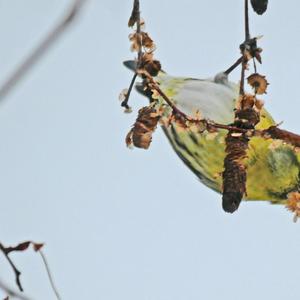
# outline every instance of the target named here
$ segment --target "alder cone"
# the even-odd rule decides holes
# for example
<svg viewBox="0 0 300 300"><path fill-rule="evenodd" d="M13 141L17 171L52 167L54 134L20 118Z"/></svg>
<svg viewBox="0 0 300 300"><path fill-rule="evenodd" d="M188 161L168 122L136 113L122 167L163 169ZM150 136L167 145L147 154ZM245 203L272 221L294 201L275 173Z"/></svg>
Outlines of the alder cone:
<svg viewBox="0 0 300 300"><path fill-rule="evenodd" d="M262 15L267 9L268 4L268 0L251 0L251 4L254 10L257 14Z"/></svg>
<svg viewBox="0 0 300 300"><path fill-rule="evenodd" d="M152 139L152 135L156 128L158 123L161 116L156 110L155 108L151 106L144 107L140 109L137 119L133 127L127 135L125 140L128 147L129 146L133 145L138 148L148 149L151 143Z"/></svg>

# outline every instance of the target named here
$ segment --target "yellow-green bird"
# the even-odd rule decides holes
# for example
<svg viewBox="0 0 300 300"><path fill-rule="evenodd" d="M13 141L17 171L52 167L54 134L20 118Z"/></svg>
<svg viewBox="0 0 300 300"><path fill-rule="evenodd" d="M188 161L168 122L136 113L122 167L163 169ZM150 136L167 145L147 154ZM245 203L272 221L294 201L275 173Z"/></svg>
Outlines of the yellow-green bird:
<svg viewBox="0 0 300 300"><path fill-rule="evenodd" d="M252 137L249 142L247 156L244 161L247 171L247 175L245 200L261 200L285 204L289 194L299 190L300 155L296 148L279 140L267 139L260 137ZM192 116L199 110L201 117L223 124L232 124L234 120L234 110L239 97L239 85L228 80L228 76L222 72L210 79L197 79L171 76L161 71L155 78L161 89L176 105L182 112ZM171 144L174 150L187 167L198 177L203 184L219 193L222 193L222 174L224 167L226 130L220 130L215 133L199 133L188 130L184 130L173 121L169 126L162 125L163 130ZM256 129L266 129L275 124L274 120L266 110L262 108L260 122L256 125ZM135 65L131 60L124 63L129 68L134 69ZM226 207L223 202L223 207L225 211L233 212L231 207ZM156 105L164 105L163 99L159 99ZM143 92L141 85L137 85L138 91Z"/></svg>

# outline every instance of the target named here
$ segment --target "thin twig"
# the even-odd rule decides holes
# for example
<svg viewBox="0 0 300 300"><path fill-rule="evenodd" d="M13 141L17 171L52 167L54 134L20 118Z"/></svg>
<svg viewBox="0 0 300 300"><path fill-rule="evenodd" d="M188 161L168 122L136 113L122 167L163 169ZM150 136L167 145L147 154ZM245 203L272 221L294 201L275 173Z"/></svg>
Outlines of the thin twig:
<svg viewBox="0 0 300 300"><path fill-rule="evenodd" d="M244 95L245 93L244 89L245 79L245 72L247 64L247 59L244 57L243 59L241 71L240 89L239 92L240 95Z"/></svg>
<svg viewBox="0 0 300 300"><path fill-rule="evenodd" d="M82 6L86 0L73 0L71 5L64 17L59 21L47 35L45 39L36 47L12 73L0 88L0 101L2 101L12 90L26 74L42 56L54 43L74 20L78 15L80 11Z"/></svg>
<svg viewBox="0 0 300 300"><path fill-rule="evenodd" d="M31 300L30 298L15 291L9 287L4 283L0 280L0 289L1 289L9 296L16 299L23 300Z"/></svg>
<svg viewBox="0 0 300 300"><path fill-rule="evenodd" d="M43 261L44 265L46 269L50 284L51 284L52 289L55 294L57 299L60 300L61 300L61 297L59 293L57 288L56 288L52 274L50 270L50 268L45 255L42 250L37 251L39 252Z"/></svg>
<svg viewBox="0 0 300 300"><path fill-rule="evenodd" d="M228 75L237 67L241 64L243 60L243 56L241 56L236 62L225 71L223 72Z"/></svg>
<svg viewBox="0 0 300 300"><path fill-rule="evenodd" d="M3 253L5 257L9 263L13 270L15 274L15 278L16 282L17 285L21 292L23 289L22 285L20 281L20 277L21 273L16 267L10 258L8 254L9 253L5 247L0 242L0 249Z"/></svg>
<svg viewBox="0 0 300 300"><path fill-rule="evenodd" d="M257 68L255 59L253 56L252 62L253 60L254 72L255 73L257 73Z"/></svg>
<svg viewBox="0 0 300 300"><path fill-rule="evenodd" d="M244 14L245 20L245 43L244 41L245 48L241 51L243 51L242 56L243 54L242 65L241 75L240 86L240 95L244 95L244 90L245 72L247 65L248 61L245 51L246 51L246 47L250 39L249 19L249 13L248 4L248 0L245 0Z"/></svg>
<svg viewBox="0 0 300 300"><path fill-rule="evenodd" d="M179 110L176 106L168 97L160 88L154 79L149 74L148 76L146 75L148 79L150 82L151 88L156 90L165 101L172 109L175 114L179 115L188 121L194 122L193 121L194 119L190 117L183 112ZM196 121L199 122L199 120Z"/></svg>
<svg viewBox="0 0 300 300"><path fill-rule="evenodd" d="M245 0L245 41L248 41L250 38L249 20L249 13L248 4L248 0Z"/></svg>
<svg viewBox="0 0 300 300"><path fill-rule="evenodd" d="M121 106L127 108L125 109L130 109L130 105L129 107L128 103L131 93L132 89L136 80L138 74L135 71L135 74L134 74L129 87L126 95L125 99L122 101Z"/></svg>
<svg viewBox="0 0 300 300"><path fill-rule="evenodd" d="M130 107L128 104L132 89L136 80L138 75L137 71L140 67L143 55L142 46L142 41L141 26L140 9L140 5L139 0L134 0L133 9L132 8L131 18L129 19L133 18L134 20L133 24L136 23L136 32L138 39L138 59L136 67L135 74L134 74L127 92L125 99L122 101L121 106L127 108L125 109L130 109ZM129 23L130 25L131 20L130 19Z"/></svg>
<svg viewBox="0 0 300 300"><path fill-rule="evenodd" d="M138 63L140 63L143 55L142 48L142 43L141 26L140 9L140 5L139 0L135 0L134 3L134 9L136 13L137 23L136 21L137 26L137 30L136 30L138 37L139 48L138 55Z"/></svg>

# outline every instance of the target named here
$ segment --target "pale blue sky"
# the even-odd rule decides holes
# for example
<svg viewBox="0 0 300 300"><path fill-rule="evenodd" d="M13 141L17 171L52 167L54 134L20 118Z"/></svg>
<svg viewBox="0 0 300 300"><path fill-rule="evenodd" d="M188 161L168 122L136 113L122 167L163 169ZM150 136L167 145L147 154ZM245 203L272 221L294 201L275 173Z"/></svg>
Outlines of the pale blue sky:
<svg viewBox="0 0 300 300"><path fill-rule="evenodd" d="M234 215L225 214L222 209L220 196L199 183L195 177L177 158L160 130L155 133L153 143L149 151L127 149L124 142L125 135L134 121L136 112L147 101L137 94L132 95L132 103L135 113L126 116L119 107L118 93L130 83L131 75L122 65L122 60L132 58L127 37L130 32L126 25L132 4L132 0L89 0L80 18L0 106L0 198L1 242L10 244L29 239L46 242L45 251L63 299L130 300L226 300L251 299L293 300L299 297L299 278L300 224L292 223L292 215L282 207L261 203L243 203ZM228 67L239 55L238 46L243 40L242 0L181 1L161 0L141 0L142 12L148 30L158 45L156 56L162 61L164 69L173 74L197 77L208 77ZM264 49L261 73L267 74L270 85L265 105L278 121L284 120L284 128L300 133L298 83L300 59L299 24L299 1L293 0L287 2L272 0L267 13L261 18L251 13L252 35L265 35L260 43ZM0 56L1 82L44 35L71 1L64 0L8 0L0 2L0 25L1 47ZM40 258L32 252L12 256L22 272L22 281L27 294L38 300L54 299ZM0 278L13 285L13 275L5 260L0 258ZM233 73L232 80L238 79L238 73Z"/></svg>

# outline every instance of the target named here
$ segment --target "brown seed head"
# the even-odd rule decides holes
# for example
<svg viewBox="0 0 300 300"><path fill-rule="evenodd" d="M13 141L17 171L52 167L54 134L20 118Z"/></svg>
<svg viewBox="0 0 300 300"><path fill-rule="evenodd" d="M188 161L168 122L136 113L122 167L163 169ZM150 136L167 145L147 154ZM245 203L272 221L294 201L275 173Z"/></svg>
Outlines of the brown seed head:
<svg viewBox="0 0 300 300"><path fill-rule="evenodd" d="M150 106L144 107L139 110L138 116L136 121L132 128L126 137L126 142L127 146L133 145L139 148L148 149L152 140L152 135L156 128L159 120L161 118L161 114L151 105Z"/></svg>
<svg viewBox="0 0 300 300"><path fill-rule="evenodd" d="M266 79L265 76L263 76L257 73L255 73L251 75L246 79L248 80L248 84L253 88L256 94L262 94L266 93L267 87L269 84Z"/></svg>
<svg viewBox="0 0 300 300"><path fill-rule="evenodd" d="M294 221L295 223L300 216L300 193L298 192L292 192L288 194L288 198L286 206L286 208L290 211L294 213Z"/></svg>

